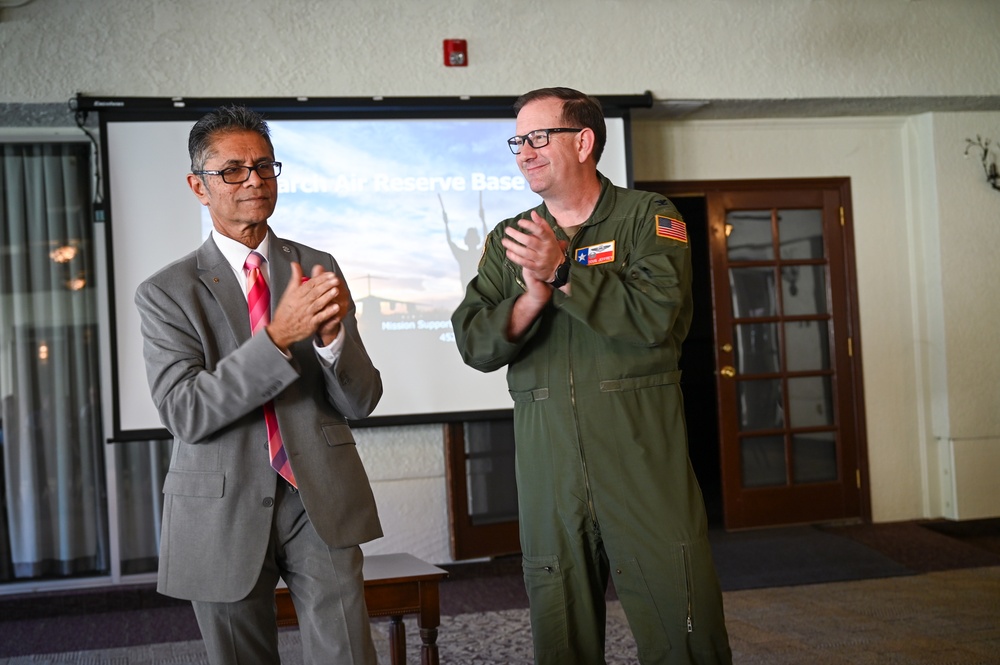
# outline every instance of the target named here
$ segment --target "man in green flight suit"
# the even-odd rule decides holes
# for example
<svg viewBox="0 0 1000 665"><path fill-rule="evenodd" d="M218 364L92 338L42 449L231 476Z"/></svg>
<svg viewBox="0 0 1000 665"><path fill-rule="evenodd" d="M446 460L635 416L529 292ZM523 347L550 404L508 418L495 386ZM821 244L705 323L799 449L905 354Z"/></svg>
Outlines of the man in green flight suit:
<svg viewBox="0 0 1000 665"><path fill-rule="evenodd" d="M658 195L616 187L596 169L607 137L603 113L598 100L568 88L547 88L526 93L515 102L517 135L507 141L530 188L544 199L541 206L500 223L489 236L479 267L452 319L459 349L466 364L487 373L507 365L508 388L514 402L517 483L524 578L529 601L536 664L603 665L607 584L610 575L645 664L732 663L720 589L711 556L703 498L688 457L678 358L692 315L690 254L685 225L673 204Z"/></svg>

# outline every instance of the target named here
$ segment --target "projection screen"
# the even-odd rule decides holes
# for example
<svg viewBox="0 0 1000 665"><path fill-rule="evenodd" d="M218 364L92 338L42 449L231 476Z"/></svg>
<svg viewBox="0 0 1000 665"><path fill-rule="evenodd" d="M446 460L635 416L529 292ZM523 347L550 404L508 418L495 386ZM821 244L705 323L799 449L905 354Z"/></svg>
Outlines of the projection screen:
<svg viewBox="0 0 1000 665"><path fill-rule="evenodd" d="M340 263L355 301L362 338L383 378L384 395L373 416L355 425L443 422L494 417L512 408L503 370L485 375L462 364L449 320L477 266L485 236L498 222L536 205L540 200L525 183L505 142L515 131L511 100L481 105L409 103L395 105L390 113L377 106L301 112L243 101L261 111L270 124L276 159L282 163L277 207L269 223L276 234L330 252ZM211 228L211 219L186 185L189 162L186 137L194 121L217 103L185 104L174 110L90 99L90 106L100 111L105 191L103 204L109 252L114 441L167 437L149 395L133 293L143 279L202 244ZM618 185L630 185L628 107L642 105L646 98L637 96L607 107L608 143L598 168Z"/></svg>

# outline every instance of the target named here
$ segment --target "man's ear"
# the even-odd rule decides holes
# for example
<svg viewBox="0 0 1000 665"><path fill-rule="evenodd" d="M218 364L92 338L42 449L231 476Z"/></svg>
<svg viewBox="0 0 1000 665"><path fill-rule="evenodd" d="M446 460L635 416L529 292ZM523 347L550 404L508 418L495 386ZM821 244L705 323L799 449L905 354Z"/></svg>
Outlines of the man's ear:
<svg viewBox="0 0 1000 665"><path fill-rule="evenodd" d="M200 176L189 173L187 176L187 182L191 190L202 204L207 206L209 202L208 190L206 185Z"/></svg>
<svg viewBox="0 0 1000 665"><path fill-rule="evenodd" d="M595 142L593 130L589 128L585 128L577 133L578 157L578 161L581 163L585 162L593 153Z"/></svg>

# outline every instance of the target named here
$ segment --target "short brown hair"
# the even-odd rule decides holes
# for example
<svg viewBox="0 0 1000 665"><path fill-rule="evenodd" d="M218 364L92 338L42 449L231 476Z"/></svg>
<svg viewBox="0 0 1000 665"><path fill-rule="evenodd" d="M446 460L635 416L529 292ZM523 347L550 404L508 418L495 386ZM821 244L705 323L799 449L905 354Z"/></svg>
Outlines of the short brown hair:
<svg viewBox="0 0 1000 665"><path fill-rule="evenodd" d="M594 154L595 162L599 162L607 140L607 131L602 107L598 99L573 89L562 87L550 87L533 90L522 95L515 101L513 108L516 116L524 106L531 102L551 98L562 100L563 104L563 120L571 126L591 129L595 137Z"/></svg>

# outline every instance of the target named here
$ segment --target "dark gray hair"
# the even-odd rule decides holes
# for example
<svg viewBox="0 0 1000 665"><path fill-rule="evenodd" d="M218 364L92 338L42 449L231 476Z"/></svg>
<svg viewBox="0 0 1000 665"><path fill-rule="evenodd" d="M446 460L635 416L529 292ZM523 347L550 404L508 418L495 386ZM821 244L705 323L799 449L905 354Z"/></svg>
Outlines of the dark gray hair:
<svg viewBox="0 0 1000 665"><path fill-rule="evenodd" d="M273 155L273 150L268 125L260 114L246 107L234 105L221 107L207 114L197 121L190 131L188 145L192 171L202 170L211 152L212 143L218 135L230 132L247 131L257 133L265 139Z"/></svg>
<svg viewBox="0 0 1000 665"><path fill-rule="evenodd" d="M595 136L594 154L595 162L599 162L607 140L607 133L603 110L600 101L596 98L570 88L560 87L551 87L533 90L522 95L516 100L513 107L516 116L524 106L531 102L551 98L562 100L563 104L563 122L570 127L579 127L591 129Z"/></svg>

